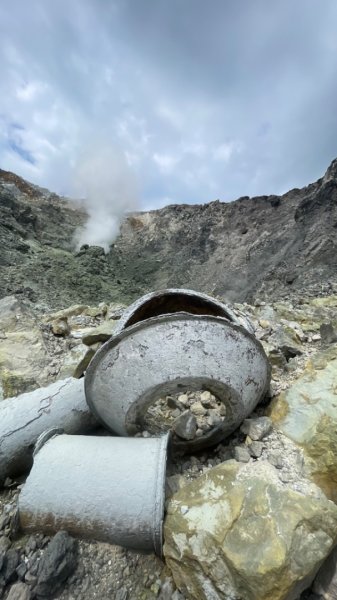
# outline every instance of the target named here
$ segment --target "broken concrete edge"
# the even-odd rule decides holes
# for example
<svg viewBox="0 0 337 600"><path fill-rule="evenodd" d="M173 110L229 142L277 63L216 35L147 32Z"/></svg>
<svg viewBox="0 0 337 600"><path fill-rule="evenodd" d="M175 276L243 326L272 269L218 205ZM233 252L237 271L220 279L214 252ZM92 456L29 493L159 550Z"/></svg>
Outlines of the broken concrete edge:
<svg viewBox="0 0 337 600"><path fill-rule="evenodd" d="M169 288L151 292L138 299L133 303L124 311L122 316L115 328L114 335L116 335L128 327L138 322L157 316L181 312L185 312L189 314L199 314L197 311L197 304L207 308L209 312L201 312L200 315L218 316L227 319L235 324L243 326L249 332L254 334L254 328L250 320L243 313L237 314L232 308L213 297L198 291L181 288ZM170 303L176 300L178 307L181 302L182 307L170 311ZM188 301L193 309L197 312L191 313L188 309ZM158 303L162 306L158 313ZM165 309L165 301L167 305Z"/></svg>
<svg viewBox="0 0 337 600"><path fill-rule="evenodd" d="M151 331L151 327L192 322L209 325L214 324L223 326L230 336L240 336L240 339L249 341L260 357L264 372L263 380L260 384L261 389L256 393L257 382L254 383L256 396L252 410L259 402L269 389L271 370L269 363L262 345L256 337L240 325L232 323L225 318L206 315L195 315L190 313L179 312L170 314L165 314L138 322L115 334L100 348L93 358L87 370L85 377L85 393L88 406L97 419L108 429L117 435L131 435L137 432L130 429L128 422L137 419L137 415L130 416L135 406L151 405L153 395L161 391L164 395L174 393L174 389L167 389L173 379L166 381L167 390L159 390L157 386L151 387L151 382L146 380L147 389L137 395L137 400L133 400L131 395L128 402L124 402L121 396L119 402L119 410L115 410L112 417L110 413L112 397L109 392L109 407L104 400L104 395L100 387L106 390L106 386L102 379L103 374L108 376L119 356L120 350L118 345L131 340L133 336L145 331ZM217 426L202 439L178 443L179 447L188 451L196 451L213 444L217 444L239 426L241 421L228 429L230 423L226 420L222 429ZM221 400L221 390L225 384L211 376L207 379L200 377L200 389L207 389ZM108 360L107 354L115 350L116 355L115 359ZM105 407L104 412L108 411L110 415L108 419L102 410L102 402ZM248 410L243 416L243 419L252 411ZM186 376L186 380L191 384L191 377ZM158 386L164 388L164 380ZM107 365L102 366L104 359ZM97 398L101 405L97 406ZM101 373L99 379L97 373ZM114 388L116 388L116 378ZM228 382L226 386L228 391Z"/></svg>
<svg viewBox="0 0 337 600"><path fill-rule="evenodd" d="M163 543L164 545L163 533L165 512L166 490L166 479L167 465L172 437L170 432L160 437L160 443L158 451L159 459L159 467L157 475L158 483L156 488L157 492L155 502L154 520L153 529L154 532L153 537L153 544L155 552L161 559L163 556Z"/></svg>

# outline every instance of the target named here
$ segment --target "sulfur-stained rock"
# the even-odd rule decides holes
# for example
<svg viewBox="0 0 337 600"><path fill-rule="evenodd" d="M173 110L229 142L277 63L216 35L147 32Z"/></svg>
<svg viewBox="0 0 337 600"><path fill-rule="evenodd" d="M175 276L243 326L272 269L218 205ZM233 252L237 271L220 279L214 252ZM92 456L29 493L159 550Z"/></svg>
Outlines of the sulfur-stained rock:
<svg viewBox="0 0 337 600"><path fill-rule="evenodd" d="M44 383L42 372L48 364L48 358L47 349L42 334L35 317L27 304L20 302L13 295L0 300L0 328L3 334L0 340L0 382L4 398L17 395L23 392L31 391Z"/></svg>
<svg viewBox="0 0 337 600"><path fill-rule="evenodd" d="M268 342L274 350L279 350L284 356L287 361L290 358L302 354L303 350L299 333L296 328L288 324L286 325L279 325L272 334L269 338Z"/></svg>
<svg viewBox="0 0 337 600"><path fill-rule="evenodd" d="M73 378L78 378L82 377L96 352L101 345L100 343L96 343L98 344L94 344L88 348L86 353L85 354L82 359L76 367L73 373Z"/></svg>
<svg viewBox="0 0 337 600"><path fill-rule="evenodd" d="M320 486L329 498L337 502L337 344L329 347L326 351L319 353L307 363L304 373L294 383L288 390L280 394L271 404L270 416L275 426L296 443L303 448L307 459L307 467L310 471L312 479Z"/></svg>
<svg viewBox="0 0 337 600"><path fill-rule="evenodd" d="M85 312L85 314L92 317L96 317L105 316L107 313L108 307L106 303L102 302L97 306L91 307L93 306L88 307Z"/></svg>
<svg viewBox="0 0 337 600"><path fill-rule="evenodd" d="M70 329L67 318L66 317L62 317L62 318L55 319L51 324L52 331L54 335L61 336L65 336L69 335L70 331Z"/></svg>
<svg viewBox="0 0 337 600"><path fill-rule="evenodd" d="M69 377L75 377L78 370L78 366L81 365L83 360L84 360L88 350L88 347L81 343L78 343L71 348L64 352L60 358L61 363L59 371L56 379L63 379Z"/></svg>
<svg viewBox="0 0 337 600"><path fill-rule="evenodd" d="M293 306L286 303L274 303L273 307L278 318L282 318L299 323L303 331L315 331L319 330L321 324L325 322L331 322L334 327L337 327L337 295L329 295L331 296L310 299L300 307L294 308Z"/></svg>
<svg viewBox="0 0 337 600"><path fill-rule="evenodd" d="M260 417L254 419L250 418L244 420L240 428L240 430L251 438L251 440L258 441L262 439L271 432L272 428L272 420L268 417Z"/></svg>
<svg viewBox="0 0 337 600"><path fill-rule="evenodd" d="M164 555L177 586L189 600L295 600L311 583L323 560L327 557L337 540L337 507L323 496L311 497L292 491L279 481L275 468L263 461L244 465L228 461L216 467L180 490L169 500L164 530Z"/></svg>
<svg viewBox="0 0 337 600"><path fill-rule="evenodd" d="M2 393L3 399L11 397L27 392L32 391L40 386L37 382L37 377L30 376L29 372L26 373L18 372L14 369L3 368L1 372L1 383Z"/></svg>
<svg viewBox="0 0 337 600"><path fill-rule="evenodd" d="M80 315L86 312L90 308L86 305L80 304L82 305L73 305L64 309L62 309L56 312L48 314L44 319L44 322L48 323L60 319L68 318L70 317Z"/></svg>
<svg viewBox="0 0 337 600"><path fill-rule="evenodd" d="M106 318L108 319L115 320L119 320L121 317L126 308L126 305L119 303L110 303L107 309Z"/></svg>
<svg viewBox="0 0 337 600"><path fill-rule="evenodd" d="M90 346L99 342L104 342L108 340L112 336L115 325L115 322L111 320L107 321L103 321L101 324L85 333L82 337L82 341L84 345Z"/></svg>

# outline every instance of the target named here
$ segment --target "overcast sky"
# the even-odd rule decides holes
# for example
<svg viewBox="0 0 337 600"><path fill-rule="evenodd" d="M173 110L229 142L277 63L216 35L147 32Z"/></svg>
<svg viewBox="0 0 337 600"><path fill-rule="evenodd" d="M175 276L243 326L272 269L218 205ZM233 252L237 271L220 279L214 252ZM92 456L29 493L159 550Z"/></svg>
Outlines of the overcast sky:
<svg viewBox="0 0 337 600"><path fill-rule="evenodd" d="M240 196L282 192L305 185L321 176L337 152L337 0L329 0L124 0L2 0L0 4L0 166L59 193L71 193L74 167L82 151L99 153L99 139L112 147L114 153L124 154L132 174L137 181L140 206L144 208L161 206L168 203L205 202L215 199L231 200Z"/></svg>

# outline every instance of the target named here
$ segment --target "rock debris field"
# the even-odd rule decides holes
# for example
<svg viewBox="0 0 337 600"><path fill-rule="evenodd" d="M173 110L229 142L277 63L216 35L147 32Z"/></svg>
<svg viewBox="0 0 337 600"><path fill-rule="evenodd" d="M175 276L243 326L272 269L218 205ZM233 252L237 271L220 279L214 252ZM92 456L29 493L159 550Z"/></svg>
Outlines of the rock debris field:
<svg viewBox="0 0 337 600"><path fill-rule="evenodd" d="M337 581L335 547L337 543L337 309L337 294L327 296L295 297L272 303L257 300L254 304L233 305L250 318L271 364L272 374L270 390L255 410L235 432L214 447L190 454L172 453L167 468L163 558L139 554L110 544L73 539L64 530L51 537L38 533L24 536L18 529L17 500L25 478L7 479L0 495L0 596L6 600L57 599L176 600L315 600L336 598ZM12 397L69 376L81 377L98 348L111 336L124 307L117 304L75 305L55 313L46 313L43 307L9 296L0 301L0 377L2 398ZM214 426L226 420L226 408L208 390L186 391L160 398L147 409L139 436L148 437L170 429L175 439L188 441L200 438Z"/></svg>

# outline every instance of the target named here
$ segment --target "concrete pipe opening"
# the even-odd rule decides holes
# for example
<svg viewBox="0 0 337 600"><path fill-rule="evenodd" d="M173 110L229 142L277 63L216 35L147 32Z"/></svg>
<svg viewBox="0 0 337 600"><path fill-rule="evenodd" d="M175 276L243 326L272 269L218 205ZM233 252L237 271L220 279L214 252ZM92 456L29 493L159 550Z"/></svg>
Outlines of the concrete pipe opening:
<svg viewBox="0 0 337 600"><path fill-rule="evenodd" d="M157 316L181 312L190 314L214 316L221 317L244 327L253 334L253 327L249 320L242 314L235 314L232 309L218 300L200 292L181 288L181 289L171 288L150 293L145 295L129 306L123 315L117 326L116 333L134 324Z"/></svg>
<svg viewBox="0 0 337 600"><path fill-rule="evenodd" d="M140 402L131 406L126 416L126 423L130 433L134 433L135 427L143 433L136 433L137 436L160 435L167 431L171 431L173 447L185 450L192 446L196 450L223 439L225 425L233 420L232 405L240 403L236 390L225 384L203 377L191 377L189 378L180 378L149 390L141 397Z"/></svg>
<svg viewBox="0 0 337 600"><path fill-rule="evenodd" d="M170 315L163 315L136 323L111 338L96 354L86 374L85 387L87 401L92 411L108 429L119 435L138 435L147 429L151 410L158 400L177 393L210 392L210 403L215 402L217 406L222 407L222 411L210 428L201 426L206 422L194 415L190 406L186 407L187 416L189 432L183 436L179 436L179 429L172 427L178 435L173 440L175 446L186 452L199 450L218 443L235 430L252 411L269 388L270 367L262 347L256 338L245 329L219 317L177 313ZM206 408L201 399L197 411L205 414L201 405ZM202 434L195 435L198 428L202 430ZM171 427L164 424L160 430Z"/></svg>

